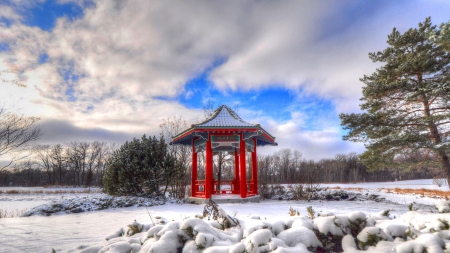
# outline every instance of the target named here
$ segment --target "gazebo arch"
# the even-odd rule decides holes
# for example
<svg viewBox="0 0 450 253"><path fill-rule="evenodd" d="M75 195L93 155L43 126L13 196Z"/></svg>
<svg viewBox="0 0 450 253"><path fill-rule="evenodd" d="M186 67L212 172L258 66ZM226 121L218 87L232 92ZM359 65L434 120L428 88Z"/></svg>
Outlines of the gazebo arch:
<svg viewBox="0 0 450 253"><path fill-rule="evenodd" d="M188 129L173 137L171 145L184 145L192 147L191 199L197 202L203 203L215 196L221 194L220 199L212 198L216 201L222 199L228 201L259 201L258 188L258 175L257 147L266 145L277 146L275 138L266 131L258 124L251 124L243 120L232 110L226 106L222 105L214 111L212 115L203 122L193 125ZM219 192L220 186L215 188L213 177L213 152L228 152L234 155L235 161L234 172L234 179L231 183L231 190ZM205 162L205 180L198 180L198 157L197 152L206 151ZM252 178L247 181L246 162L246 151L251 152L251 172Z"/></svg>

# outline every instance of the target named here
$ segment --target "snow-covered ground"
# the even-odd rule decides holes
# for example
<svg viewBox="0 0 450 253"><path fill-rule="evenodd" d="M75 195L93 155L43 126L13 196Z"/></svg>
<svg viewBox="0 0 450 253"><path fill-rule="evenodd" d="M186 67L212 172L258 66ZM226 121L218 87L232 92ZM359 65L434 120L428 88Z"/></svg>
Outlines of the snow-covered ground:
<svg viewBox="0 0 450 253"><path fill-rule="evenodd" d="M361 187L366 189L389 188L407 188L416 189L420 188L442 190L448 190L447 184L440 187L432 183L432 179L422 179L418 180L410 180L390 182L370 182L351 184L326 184L323 186L339 186L344 188L347 187L356 187L354 188Z"/></svg>
<svg viewBox="0 0 450 253"><path fill-rule="evenodd" d="M0 219L0 252L51 252L52 248L59 252L77 252L77 246L90 246L105 242L105 237L126 226L135 220L139 223L146 224L152 224L148 211L154 218L159 216L169 221L178 222L178 226L187 219L203 212L203 205L185 204L168 204L160 206L140 207L134 207L111 209L73 214L62 213L49 216L38 215L29 217ZM367 201L289 201L265 200L258 203L234 204L220 204L221 208L230 215L236 214L235 217L244 222L255 219L249 219L258 217L263 221L273 222L278 221L285 221L290 218L288 213L290 207L300 212L301 217L305 217L307 213L306 208L311 205L316 213L327 212L337 215L347 215L354 211L360 211L368 216L372 215L376 217L380 211L389 209L391 218L398 218L408 212L408 204L415 202L414 207L427 211L431 216L430 210L436 211L434 204L437 199L415 195L400 195L389 193L380 188L421 188L443 190L448 190L448 186L438 187L432 184L430 180L415 180L413 181L405 181L382 183L339 184L325 185L323 186L346 188L360 188L364 190L355 190L355 193L371 195L375 194L387 199L383 202ZM21 196L0 194L0 202L23 203L34 201L49 201L61 198L68 198L81 195L77 193L72 194L39 194L35 196L31 194ZM83 193L82 195L88 197L93 195ZM100 193L94 193L97 197L103 195ZM427 217L425 212L422 216Z"/></svg>
<svg viewBox="0 0 450 253"><path fill-rule="evenodd" d="M38 206L54 200L66 199L76 197L81 197L104 196L101 189L96 188L66 187L51 188L37 187L0 187L0 209L7 210L17 210L30 209L36 206ZM13 191L16 193L7 193Z"/></svg>
<svg viewBox="0 0 450 253"><path fill-rule="evenodd" d="M424 179L420 180L411 180L391 182L362 183L352 184L325 184L321 186L334 187L339 187L342 189L353 189L362 188L361 193L376 194L383 198L396 203L403 204L407 205L414 202L420 204L431 205L433 206L437 199L425 196L413 195L395 194L391 192L387 192L387 189L393 189L397 188L404 189L424 189L431 190L450 191L449 187L446 184L440 187L432 183L432 179ZM355 190L351 190L352 192L356 192Z"/></svg>

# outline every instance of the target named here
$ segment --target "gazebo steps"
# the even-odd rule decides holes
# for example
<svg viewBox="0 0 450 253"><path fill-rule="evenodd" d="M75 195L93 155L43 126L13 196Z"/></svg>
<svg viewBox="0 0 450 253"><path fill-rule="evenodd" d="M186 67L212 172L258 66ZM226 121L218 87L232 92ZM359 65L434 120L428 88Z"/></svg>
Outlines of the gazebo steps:
<svg viewBox="0 0 450 253"><path fill-rule="evenodd" d="M261 198L259 195L251 196L244 198L240 198L242 197L238 194L223 194L219 195L212 195L211 197L214 202L218 204L221 203L246 203L248 202L259 203L259 202ZM204 204L208 203L209 199L193 197L189 197L188 200L191 203L200 204Z"/></svg>

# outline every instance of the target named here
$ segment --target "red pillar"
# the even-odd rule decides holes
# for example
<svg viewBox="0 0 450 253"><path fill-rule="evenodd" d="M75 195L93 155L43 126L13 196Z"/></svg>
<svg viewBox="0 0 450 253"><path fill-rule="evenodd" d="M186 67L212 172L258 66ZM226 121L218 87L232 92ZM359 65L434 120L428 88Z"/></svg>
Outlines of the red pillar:
<svg viewBox="0 0 450 253"><path fill-rule="evenodd" d="M239 159L238 149L236 147L234 152L235 158L235 168L234 185L234 189L233 193L236 194L240 193L239 192Z"/></svg>
<svg viewBox="0 0 450 253"><path fill-rule="evenodd" d="M194 144L194 141L196 140L192 140L192 163L191 182L191 196L194 197L196 196L196 192L198 192L198 188L196 185L198 178L198 159Z"/></svg>
<svg viewBox="0 0 450 253"><path fill-rule="evenodd" d="M254 143L254 149L252 153L252 174L253 188L252 190L255 195L259 194L258 193L258 170L257 151L257 143L256 139L253 139Z"/></svg>
<svg viewBox="0 0 450 253"><path fill-rule="evenodd" d="M204 183L205 191L205 196L206 200L211 198L213 183L213 179L212 175L213 171L213 157L211 140L211 136L209 134L207 142L206 143L206 159L205 178L205 185Z"/></svg>
<svg viewBox="0 0 450 253"><path fill-rule="evenodd" d="M246 147L245 142L243 138L243 134L241 134L240 137L240 184L240 192L241 198L246 198L247 194L247 189L246 164Z"/></svg>

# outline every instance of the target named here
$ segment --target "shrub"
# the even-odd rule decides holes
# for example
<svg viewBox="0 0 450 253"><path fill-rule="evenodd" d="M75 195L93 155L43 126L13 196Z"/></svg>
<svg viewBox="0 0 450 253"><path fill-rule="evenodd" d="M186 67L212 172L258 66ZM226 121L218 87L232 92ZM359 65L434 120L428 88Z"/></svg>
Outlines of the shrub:
<svg viewBox="0 0 450 253"><path fill-rule="evenodd" d="M144 135L141 140L135 139L130 142L126 142L117 150L113 154L111 158L108 162L106 171L103 180L104 189L108 194L115 195L142 195L147 196L164 194L172 177L176 171L176 159L167 151L167 145L162 137L158 140L155 136L148 138Z"/></svg>

